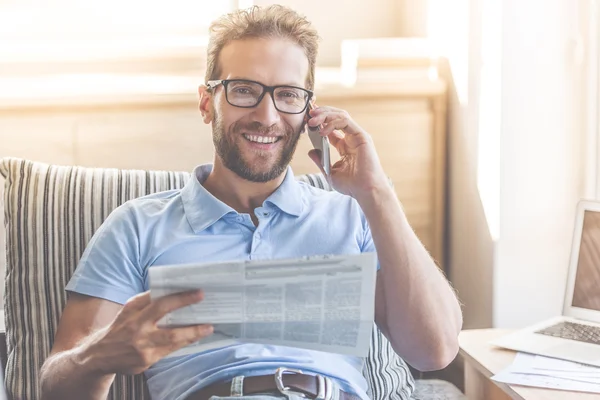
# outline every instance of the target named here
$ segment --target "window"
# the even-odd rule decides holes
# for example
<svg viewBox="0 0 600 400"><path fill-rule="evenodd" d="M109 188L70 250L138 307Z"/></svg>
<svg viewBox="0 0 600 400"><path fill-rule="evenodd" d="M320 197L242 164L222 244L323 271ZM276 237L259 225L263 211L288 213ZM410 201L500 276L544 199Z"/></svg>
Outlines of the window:
<svg viewBox="0 0 600 400"><path fill-rule="evenodd" d="M0 88L0 106L45 101L67 97L76 98L115 94L156 94L180 92L180 88L189 86L188 82L181 83L181 77L193 75L196 83L201 82L205 61L208 27L213 19L234 9L251 6L253 1L243 0L102 0L97 1L75 0L0 0Z"/></svg>
<svg viewBox="0 0 600 400"><path fill-rule="evenodd" d="M237 7L237 1L227 0L199 1L195 0L172 0L168 2L157 0L105 0L92 2L73 0L61 0L43 3L32 0L0 0L0 42L3 62L28 62L85 61L155 55L204 43L209 23L212 19Z"/></svg>

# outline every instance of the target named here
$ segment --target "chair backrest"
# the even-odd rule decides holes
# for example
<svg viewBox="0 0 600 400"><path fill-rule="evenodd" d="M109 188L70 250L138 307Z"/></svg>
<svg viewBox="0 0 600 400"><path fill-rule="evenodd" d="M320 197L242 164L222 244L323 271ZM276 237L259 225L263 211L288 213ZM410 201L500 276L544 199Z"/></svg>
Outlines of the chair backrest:
<svg viewBox="0 0 600 400"><path fill-rule="evenodd" d="M8 357L6 372L6 384L12 399L40 399L39 371L51 348L59 319L66 302L65 286L74 270L89 240L111 211L128 200L155 192L181 188L190 177L188 172L127 170L56 166L8 157L0 162L0 173L5 179L5 215L7 260L5 287L5 310ZM364 373L369 383L372 399L409 398L414 388L414 382L406 365L393 351L385 337L374 327L371 351L366 363ZM108 399L148 399L143 375L123 376L117 375ZM310 184L329 190L327 183L321 175L305 175L297 178Z"/></svg>

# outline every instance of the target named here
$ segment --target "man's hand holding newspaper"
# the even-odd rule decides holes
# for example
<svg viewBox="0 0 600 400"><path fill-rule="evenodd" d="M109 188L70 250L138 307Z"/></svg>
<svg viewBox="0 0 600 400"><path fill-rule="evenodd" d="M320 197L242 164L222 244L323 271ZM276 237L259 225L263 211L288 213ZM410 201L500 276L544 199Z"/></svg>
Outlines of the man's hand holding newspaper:
<svg viewBox="0 0 600 400"><path fill-rule="evenodd" d="M375 253L363 253L354 255L332 256L316 256L297 259L267 260L180 265L157 266L149 269L151 295L153 299L193 289L203 289L204 301L177 310L168 314L159 322L160 326L177 326L208 323L214 325L214 334L196 343L171 354L173 356L188 354L237 343L257 343L297 347L367 357L374 315L375 284L377 259Z"/></svg>

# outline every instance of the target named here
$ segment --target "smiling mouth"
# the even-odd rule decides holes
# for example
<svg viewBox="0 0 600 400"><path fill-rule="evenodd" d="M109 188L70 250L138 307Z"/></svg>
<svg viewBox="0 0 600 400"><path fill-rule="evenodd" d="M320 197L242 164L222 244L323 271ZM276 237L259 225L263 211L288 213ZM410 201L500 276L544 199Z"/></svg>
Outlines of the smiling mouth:
<svg viewBox="0 0 600 400"><path fill-rule="evenodd" d="M244 138L249 141L254 143L263 144L273 144L279 141L282 137L274 136L265 136L251 135L243 134Z"/></svg>

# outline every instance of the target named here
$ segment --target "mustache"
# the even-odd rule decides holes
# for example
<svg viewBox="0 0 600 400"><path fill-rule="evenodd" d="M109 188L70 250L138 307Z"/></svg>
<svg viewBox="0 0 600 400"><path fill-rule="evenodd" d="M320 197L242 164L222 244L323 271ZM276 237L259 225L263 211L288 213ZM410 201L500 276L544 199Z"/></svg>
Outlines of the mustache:
<svg viewBox="0 0 600 400"><path fill-rule="evenodd" d="M245 132L254 133L260 135L287 136L289 136L292 132L291 127L287 127L283 128L276 125L266 126L257 121L249 123L244 123L237 121L239 122L234 123L233 130L234 133Z"/></svg>

